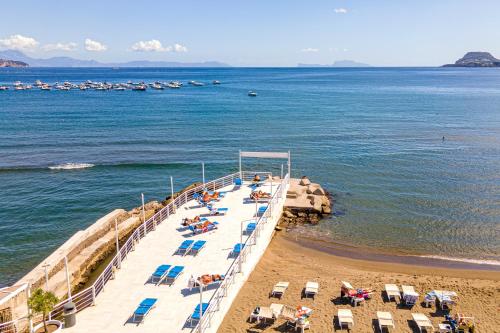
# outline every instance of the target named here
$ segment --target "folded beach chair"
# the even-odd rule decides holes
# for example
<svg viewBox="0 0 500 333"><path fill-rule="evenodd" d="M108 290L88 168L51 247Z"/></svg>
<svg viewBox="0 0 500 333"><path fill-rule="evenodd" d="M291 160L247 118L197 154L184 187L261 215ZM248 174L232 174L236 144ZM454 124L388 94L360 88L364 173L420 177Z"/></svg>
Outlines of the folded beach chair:
<svg viewBox="0 0 500 333"><path fill-rule="evenodd" d="M196 255L202 250L206 243L206 241L202 240L197 240L190 249L190 253L191 253L194 255Z"/></svg>
<svg viewBox="0 0 500 333"><path fill-rule="evenodd" d="M308 281L305 286L304 291L304 296L306 297L311 296L314 298L317 293L318 293L319 289L319 284L316 282L314 282Z"/></svg>
<svg viewBox="0 0 500 333"><path fill-rule="evenodd" d="M133 314L133 322L138 322L138 324L142 323L146 315L154 308L157 301L157 299L155 298L145 298L139 305L136 309Z"/></svg>
<svg viewBox="0 0 500 333"><path fill-rule="evenodd" d="M234 180L234 184L233 191L239 190L241 187L243 183L244 182L240 179L242 178L235 178Z"/></svg>
<svg viewBox="0 0 500 333"><path fill-rule="evenodd" d="M216 208L212 206L214 205L207 205L207 207L209 210L209 214L212 215L224 215L228 213L229 208Z"/></svg>
<svg viewBox="0 0 500 333"><path fill-rule="evenodd" d="M339 309L337 314L339 329L343 329L344 325L347 329L347 330L351 330L354 325L354 321L352 311L348 309Z"/></svg>
<svg viewBox="0 0 500 333"><path fill-rule="evenodd" d="M164 279L168 272L171 267L171 265L160 265L162 266L158 266L151 276L151 282L154 283L156 279L158 283Z"/></svg>
<svg viewBox="0 0 500 333"><path fill-rule="evenodd" d="M281 298L283 296L289 285L289 282L278 282L273 288L270 294L270 296Z"/></svg>
<svg viewBox="0 0 500 333"><path fill-rule="evenodd" d="M390 300L394 299L394 301L398 301L400 298L401 297L399 288L397 285L393 284L385 284L385 290L387 297L388 301L392 301Z"/></svg>
<svg viewBox="0 0 500 333"><path fill-rule="evenodd" d="M185 266L174 266L168 273L165 278L166 282L171 285L174 284L174 283L179 276L183 273L184 267Z"/></svg>
<svg viewBox="0 0 500 333"><path fill-rule="evenodd" d="M248 224L245 230L245 233L248 235L252 233L256 228L257 224L254 222L252 222Z"/></svg>
<svg viewBox="0 0 500 333"><path fill-rule="evenodd" d="M391 312L387 312L377 311L377 318L380 331L381 332L383 332L383 328L387 328L389 330L390 327L395 328L394 320L393 320Z"/></svg>
<svg viewBox="0 0 500 333"><path fill-rule="evenodd" d="M193 311L189 319L190 321L190 325L193 326L193 322L197 322L201 319L200 312L200 305L198 304ZM208 307L209 303L202 303L201 308L201 315L203 315Z"/></svg>
<svg viewBox="0 0 500 333"><path fill-rule="evenodd" d="M434 332L434 328L431 321L430 320L427 316L421 313L412 313L412 316L419 329L419 332L422 333L424 329L427 332Z"/></svg>
<svg viewBox="0 0 500 333"><path fill-rule="evenodd" d="M232 256L234 256L235 257L239 255L245 246L245 244L240 243L236 244L233 248L232 253L231 251Z"/></svg>
<svg viewBox="0 0 500 333"><path fill-rule="evenodd" d="M418 300L419 294L415 291L413 286L402 285L402 302L406 305L408 306L412 306L416 304Z"/></svg>
<svg viewBox="0 0 500 333"><path fill-rule="evenodd" d="M179 254L184 255L188 253L190 249L194 242L194 240L184 240L181 244L176 251L176 254Z"/></svg>

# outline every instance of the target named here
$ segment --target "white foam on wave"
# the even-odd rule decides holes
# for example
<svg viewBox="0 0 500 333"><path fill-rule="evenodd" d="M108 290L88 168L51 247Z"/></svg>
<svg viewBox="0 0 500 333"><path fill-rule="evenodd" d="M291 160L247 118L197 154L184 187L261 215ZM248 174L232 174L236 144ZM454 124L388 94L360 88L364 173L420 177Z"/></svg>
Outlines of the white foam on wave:
<svg viewBox="0 0 500 333"><path fill-rule="evenodd" d="M421 257L435 259L453 261L477 264L489 265L500 266L500 261L496 260L484 260L478 259L460 258L448 257L444 256L432 255L423 255L419 257Z"/></svg>
<svg viewBox="0 0 500 333"><path fill-rule="evenodd" d="M50 166L49 169L54 170L67 170L78 169L89 168L94 166L94 164L86 163L63 163L65 164L61 164L54 166Z"/></svg>

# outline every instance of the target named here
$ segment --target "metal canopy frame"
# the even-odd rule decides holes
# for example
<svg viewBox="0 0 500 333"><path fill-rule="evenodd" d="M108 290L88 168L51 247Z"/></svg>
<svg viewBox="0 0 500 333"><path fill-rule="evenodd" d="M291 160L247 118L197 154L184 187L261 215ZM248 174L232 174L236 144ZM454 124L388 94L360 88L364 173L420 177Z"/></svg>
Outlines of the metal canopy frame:
<svg viewBox="0 0 500 333"><path fill-rule="evenodd" d="M262 158L275 159L273 158L282 159L287 159L288 173L290 176L291 172L291 160L290 151L286 152L259 152L241 151L240 149L239 154L239 168L240 178L243 179L242 170L242 158L244 157L255 158Z"/></svg>

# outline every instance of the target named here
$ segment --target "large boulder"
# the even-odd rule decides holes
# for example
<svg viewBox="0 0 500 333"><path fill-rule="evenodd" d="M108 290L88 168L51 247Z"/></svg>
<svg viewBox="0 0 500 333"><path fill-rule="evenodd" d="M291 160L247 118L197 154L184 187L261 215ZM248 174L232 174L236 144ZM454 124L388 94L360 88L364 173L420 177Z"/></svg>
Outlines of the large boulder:
<svg viewBox="0 0 500 333"><path fill-rule="evenodd" d="M307 186L311 184L310 180L305 176L303 176L300 181L299 184L303 186Z"/></svg>

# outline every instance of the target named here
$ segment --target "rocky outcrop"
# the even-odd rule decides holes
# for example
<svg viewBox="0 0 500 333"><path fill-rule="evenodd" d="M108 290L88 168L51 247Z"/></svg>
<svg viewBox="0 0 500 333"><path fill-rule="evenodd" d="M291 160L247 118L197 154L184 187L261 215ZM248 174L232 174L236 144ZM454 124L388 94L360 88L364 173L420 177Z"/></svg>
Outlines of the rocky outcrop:
<svg viewBox="0 0 500 333"><path fill-rule="evenodd" d="M308 223L317 224L322 218L331 214L332 210L332 205L329 194L318 184L311 182L307 177L303 177L300 179L291 179L289 189L287 193L287 198L285 202L284 209L280 222L286 225Z"/></svg>
<svg viewBox="0 0 500 333"><path fill-rule="evenodd" d="M0 67L28 67L30 66L26 63L21 61L17 61L4 59L0 59Z"/></svg>
<svg viewBox="0 0 500 333"><path fill-rule="evenodd" d="M500 67L500 60L495 58L488 52L468 52L462 58L458 60L453 64L447 64L442 67Z"/></svg>

